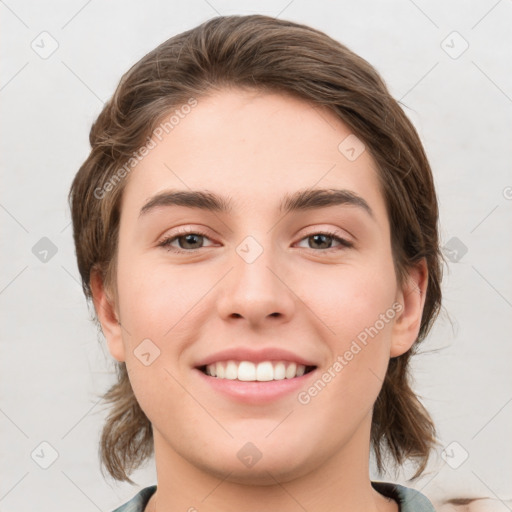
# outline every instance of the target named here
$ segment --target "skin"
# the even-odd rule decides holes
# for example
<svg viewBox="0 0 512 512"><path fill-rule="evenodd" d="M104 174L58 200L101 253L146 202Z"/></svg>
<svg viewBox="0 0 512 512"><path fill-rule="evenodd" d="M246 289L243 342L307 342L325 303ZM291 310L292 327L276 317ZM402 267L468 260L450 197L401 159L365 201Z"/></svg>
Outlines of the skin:
<svg viewBox="0 0 512 512"><path fill-rule="evenodd" d="M153 425L158 489L145 510L256 511L398 511L397 503L372 489L369 477L369 449L372 408L381 388L389 359L407 352L418 336L427 283L425 262L412 269L404 289L397 286L390 243L390 228L383 197L378 185L376 165L367 150L351 162L337 148L352 131L332 113L287 95L235 89L218 91L208 97L198 98L198 104L131 172L122 197L116 293L106 291L98 275L92 278L94 302L112 357L126 363L136 398ZM370 326L397 301L404 307L306 406L298 402L296 392L266 404L240 404L214 390L198 377L193 364L208 354L234 346L285 348L315 361L321 375L366 327ZM365 199L373 211L374 219L362 209L347 204L282 215L277 208L284 195L309 187L349 189ZM139 218L139 211L150 197L166 189L213 191L233 199L233 209L229 214L207 212L178 206L160 208ZM205 229L209 236L193 241L194 253L181 238L182 255L157 245L166 236L174 235L178 226ZM330 238L334 251L308 238L327 229L335 229L355 246L344 248ZM249 265L235 250L249 234L263 247L263 253ZM133 353L141 341L148 338L160 349L160 355L147 367ZM260 460L250 468L241 463L236 453L249 441L263 454Z"/></svg>

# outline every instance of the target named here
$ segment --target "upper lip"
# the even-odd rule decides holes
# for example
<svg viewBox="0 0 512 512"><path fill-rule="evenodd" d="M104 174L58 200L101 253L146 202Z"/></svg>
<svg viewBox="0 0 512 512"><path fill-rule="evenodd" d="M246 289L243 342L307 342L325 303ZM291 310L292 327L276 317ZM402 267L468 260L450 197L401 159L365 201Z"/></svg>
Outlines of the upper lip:
<svg viewBox="0 0 512 512"><path fill-rule="evenodd" d="M276 361L284 361L293 362L307 366L317 366L314 362L304 357L298 355L290 351L274 347L269 347L257 350L240 347L225 349L207 356L200 360L195 366L201 367L218 362L231 360L240 361L248 361L256 363L273 360Z"/></svg>

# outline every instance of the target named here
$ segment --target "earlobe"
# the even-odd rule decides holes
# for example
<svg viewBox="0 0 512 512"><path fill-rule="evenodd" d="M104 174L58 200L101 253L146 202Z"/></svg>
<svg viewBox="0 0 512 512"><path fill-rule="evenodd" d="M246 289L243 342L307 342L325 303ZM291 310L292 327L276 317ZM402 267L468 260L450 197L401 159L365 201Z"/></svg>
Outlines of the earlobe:
<svg viewBox="0 0 512 512"><path fill-rule="evenodd" d="M428 280L428 269L424 258L417 265L409 270L409 276L404 285L403 289L400 290L396 299L403 307L401 311L397 316L394 323L390 351L391 358L400 356L409 350L413 345L417 338L420 328L427 290Z"/></svg>
<svg viewBox="0 0 512 512"><path fill-rule="evenodd" d="M114 302L108 295L105 289L102 276L99 271L91 271L90 285L93 297L93 301L96 313L101 325L110 353L117 361L121 362L125 361L125 355L124 346L122 338L122 330L115 307Z"/></svg>

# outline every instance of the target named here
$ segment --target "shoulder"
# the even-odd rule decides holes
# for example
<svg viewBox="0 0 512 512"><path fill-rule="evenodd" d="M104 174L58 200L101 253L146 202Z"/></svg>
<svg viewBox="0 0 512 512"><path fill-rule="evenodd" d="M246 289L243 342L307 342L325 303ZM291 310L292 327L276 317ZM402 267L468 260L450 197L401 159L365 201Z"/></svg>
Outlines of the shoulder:
<svg viewBox="0 0 512 512"><path fill-rule="evenodd" d="M144 509L148 502L151 496L155 493L157 486L153 485L143 489L137 494L129 501L114 510L113 512L144 512Z"/></svg>
<svg viewBox="0 0 512 512"><path fill-rule="evenodd" d="M380 482L371 481L371 483L374 489L385 496L392 498L398 502L400 512L436 512L432 504L427 497L417 490L394 483Z"/></svg>

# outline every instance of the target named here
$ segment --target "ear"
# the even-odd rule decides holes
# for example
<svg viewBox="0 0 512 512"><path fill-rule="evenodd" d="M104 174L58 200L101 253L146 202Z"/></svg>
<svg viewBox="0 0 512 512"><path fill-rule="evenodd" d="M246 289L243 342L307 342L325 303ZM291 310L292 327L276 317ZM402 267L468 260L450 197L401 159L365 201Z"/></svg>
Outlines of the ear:
<svg viewBox="0 0 512 512"><path fill-rule="evenodd" d="M424 257L417 265L409 270L409 275L402 289L397 292L396 302L403 306L397 316L393 327L390 354L391 358L400 356L409 350L416 340L419 332L426 296L428 281L428 269Z"/></svg>
<svg viewBox="0 0 512 512"><path fill-rule="evenodd" d="M117 361L121 362L125 361L125 352L122 337L122 329L118 319L118 315L116 311L114 302L109 296L104 286L103 279L99 271L91 271L90 285L93 297L93 301L96 313L101 325L110 353Z"/></svg>

